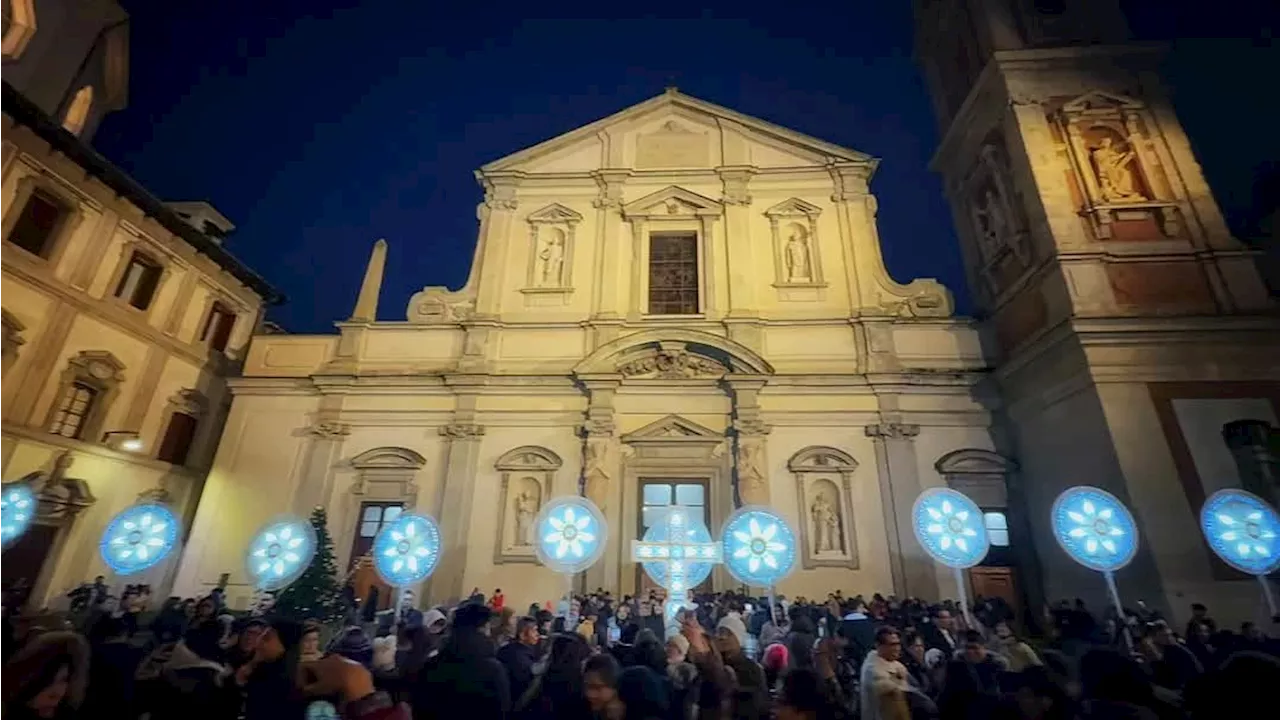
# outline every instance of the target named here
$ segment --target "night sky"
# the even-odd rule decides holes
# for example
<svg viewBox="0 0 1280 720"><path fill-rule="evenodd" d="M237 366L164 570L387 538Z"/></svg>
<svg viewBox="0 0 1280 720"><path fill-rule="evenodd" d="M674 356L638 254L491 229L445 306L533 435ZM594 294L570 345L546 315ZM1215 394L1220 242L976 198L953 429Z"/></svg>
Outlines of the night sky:
<svg viewBox="0 0 1280 720"><path fill-rule="evenodd" d="M783 3L726 2L706 11L688 3L612 19L520 19L530 3L298 0L193 2L121 0L132 17L130 107L107 118L95 139L96 148L164 200L208 200L239 226L227 246L291 298L268 316L292 332L325 332L350 313L372 241L384 236L391 246L379 318L402 321L409 296L425 285L461 286L476 242L475 206L483 196L471 173L481 165L659 94L665 86L883 159L872 186L879 199L879 225L888 269L897 279L937 276L955 291L962 311L969 307L952 222L937 179L925 167L936 144L936 128L912 52L909 0L789 0ZM1201 3L1127 2L1136 34L1145 39L1231 36L1240 40L1179 40L1165 73L1198 157L1231 223L1241 231L1248 225L1254 167L1280 158L1280 100L1274 88L1280 67L1274 42L1276 15L1255 1L1218 0L1208 18ZM590 18L622 10L618 3L551 3L558 18Z"/></svg>

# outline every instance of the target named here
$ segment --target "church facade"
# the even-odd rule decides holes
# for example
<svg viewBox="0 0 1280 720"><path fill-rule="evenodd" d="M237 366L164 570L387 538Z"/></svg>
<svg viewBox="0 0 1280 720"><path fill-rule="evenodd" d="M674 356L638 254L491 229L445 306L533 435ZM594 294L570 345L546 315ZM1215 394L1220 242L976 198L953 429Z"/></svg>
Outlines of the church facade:
<svg viewBox="0 0 1280 720"><path fill-rule="evenodd" d="M872 158L673 91L485 166L476 173L486 192L471 275L460 291L431 286L411 297L403 320L373 317L387 245L376 244L353 317L333 336L269 335L255 338L191 535L175 593L201 593L230 571L232 600L247 597L239 557L250 534L274 513L327 507L340 563L348 567L367 550L379 525L410 506L438 518L445 543L441 563L425 591L435 601L500 586L517 607L558 597L566 581L537 565L527 530L531 515L552 497L582 492L603 510L609 525L609 549L584 582L626 594L648 586L629 552L659 508L674 503L701 509L713 534L739 504L770 505L792 521L801 541L797 571L777 589L784 594L823 597L834 589L936 596L955 581L928 561L911 536L909 509L921 489L951 482L966 486L1006 529L1004 476L1014 467L992 442L993 402L980 387L987 367L974 324L952 316L951 294L932 279L899 284L885 272L877 235ZM1009 561L975 582L1011 583ZM733 586L720 569L708 584L718 590Z"/></svg>
<svg viewBox="0 0 1280 720"><path fill-rule="evenodd" d="M871 182L876 160L673 91L480 168L479 235L470 276L462 289L423 288L394 321L375 317L386 244L376 244L355 310L336 335L270 335L254 339L174 590L201 593L229 572L232 602L248 602L240 558L250 533L275 513L327 506L341 564L352 568L382 524L409 506L439 519L445 554L425 593L437 601L501 587L514 607L559 597L566 581L536 565L528 534L530 516L552 497L583 492L603 509L610 528L608 551L581 581L627 595L648 585L629 553L651 516L672 502L700 509L713 534L740 504L768 504L792 522L800 539L798 570L777 588L789 596L825 597L828 592L953 597L955 578L929 561L913 538L909 518L913 501L926 488L945 485L964 491L981 506L994 546L985 564L964 574L971 594L1002 595L1030 610L1046 599L1085 597L1097 609L1109 603L1103 578L1068 559L1051 535L1049 517L1054 497L1074 484L1101 486L1132 508L1142 540L1134 561L1115 575L1120 593L1184 621L1190 602L1207 602L1224 623L1263 617L1258 583L1215 560L1198 529L1199 508L1218 488L1243 487L1280 505L1276 443L1280 401L1280 325L1249 250L1230 234L1159 79L1156 51L1131 43L1115 3L1050 3L1027 0L916 1L918 54L942 131L933 166L944 178L980 320L953 317L949 291L930 280L895 283L882 263ZM718 569L708 585L729 589L733 580Z"/></svg>

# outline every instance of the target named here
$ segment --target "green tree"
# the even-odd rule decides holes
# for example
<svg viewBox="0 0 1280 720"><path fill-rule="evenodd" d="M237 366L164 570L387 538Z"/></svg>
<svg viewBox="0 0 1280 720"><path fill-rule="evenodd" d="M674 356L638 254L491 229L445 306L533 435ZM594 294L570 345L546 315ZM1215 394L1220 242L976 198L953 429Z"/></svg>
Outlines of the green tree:
<svg viewBox="0 0 1280 720"><path fill-rule="evenodd" d="M342 587L333 550L333 543L327 527L327 515L324 508L317 506L312 512L310 520L316 535L316 552L311 562L297 580L278 594L275 602L274 613L299 621L314 619L326 625L337 623L343 619L346 610L342 597Z"/></svg>

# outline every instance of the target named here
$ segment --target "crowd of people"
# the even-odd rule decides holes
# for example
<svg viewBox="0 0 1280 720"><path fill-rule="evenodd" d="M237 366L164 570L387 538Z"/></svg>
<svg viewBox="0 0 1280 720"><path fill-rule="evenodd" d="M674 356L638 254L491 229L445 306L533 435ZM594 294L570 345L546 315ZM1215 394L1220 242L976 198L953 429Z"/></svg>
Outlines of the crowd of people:
<svg viewBox="0 0 1280 720"><path fill-rule="evenodd" d="M487 596L478 592L454 607L415 608L413 600L367 623L355 612L337 632L313 622L263 615L236 616L225 610L221 593L186 602L172 597L143 624L149 589L131 587L128 602L106 603L106 588L94 586L79 596L79 624L39 627L5 612L3 716L10 719L288 720L325 717L367 720L758 720L905 720L1003 718L1019 720L1235 718L1272 707L1280 681L1280 650L1263 629L1247 623L1236 633L1217 626L1205 607L1196 606L1182 635L1143 605L1121 616L1091 613L1081 600L1048 607L1035 623L1019 622L1000 600L979 600L968 614L954 604L832 594L824 600L776 598L776 603L735 593L697 596L695 606L668 617L658 596L616 597L602 590L548 607L511 608L499 590ZM1037 626L1035 639L1022 638L1018 629Z"/></svg>

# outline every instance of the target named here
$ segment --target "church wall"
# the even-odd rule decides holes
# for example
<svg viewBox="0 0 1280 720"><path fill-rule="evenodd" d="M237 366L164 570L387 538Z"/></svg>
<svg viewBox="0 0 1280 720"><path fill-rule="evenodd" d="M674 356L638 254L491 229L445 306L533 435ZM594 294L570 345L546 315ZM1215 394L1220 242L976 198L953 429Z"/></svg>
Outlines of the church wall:
<svg viewBox="0 0 1280 720"><path fill-rule="evenodd" d="M293 510L307 436L304 430L310 424L309 415L317 409L317 398L309 395L241 395L233 401L213 465L205 483L174 592L185 597L207 593L222 573L231 573L230 598L250 596L243 568L243 555L248 540L260 525L275 515Z"/></svg>
<svg viewBox="0 0 1280 720"><path fill-rule="evenodd" d="M542 423L519 426L498 426L489 423L481 443L475 476L469 479L474 485L475 498L467 528L466 562L463 583L464 593L477 586L487 594L500 587L503 591L508 604L519 612L535 601L540 604L558 599L568 588L568 579L543 567L530 557L527 561L497 561L504 528L498 524L504 516L502 502L512 502L502 489L502 473L494 467L498 459L510 451L523 446L546 448L558 455L563 464L553 475L549 494L542 502L559 496L577 494L581 465L581 441L576 435L576 424ZM505 513L506 523L513 522L512 514Z"/></svg>
<svg viewBox="0 0 1280 720"><path fill-rule="evenodd" d="M799 596L822 599L839 588L848 596L891 591L893 584L890 569L882 500L877 477L877 461L872 441L864 435L861 424L838 424L824 420L816 409L811 424L789 423L783 427L775 426L768 437L767 448L770 471L771 504L792 526L797 533L797 543L803 542L800 532L801 523L811 523L809 508L802 507L800 480L788 467L788 463L799 451L812 446L824 446L843 451L859 463L848 484L850 493L844 507L851 511L856 559L843 565L805 568L804 549L797 561L797 570L777 587L777 591L792 598ZM809 532L807 537L812 543L813 533Z"/></svg>
<svg viewBox="0 0 1280 720"><path fill-rule="evenodd" d="M307 377L319 369L321 365L332 357L339 338L335 335L263 335L255 337L249 347L242 373L247 377Z"/></svg>
<svg viewBox="0 0 1280 720"><path fill-rule="evenodd" d="M140 381L148 350L146 343L90 315L82 314L75 318L64 342L61 352L51 365L54 373L59 373L68 366L70 360L85 351L100 351L108 347L111 353L125 368L116 401L110 405L105 420L101 426L105 431L123 428L123 423L132 403L132 393ZM39 423L43 425L55 400L63 388L55 374L46 384L34 407L33 418L40 418Z"/></svg>

